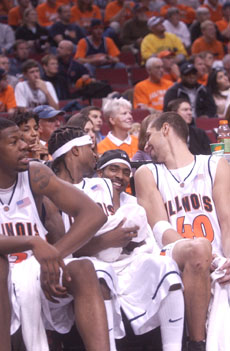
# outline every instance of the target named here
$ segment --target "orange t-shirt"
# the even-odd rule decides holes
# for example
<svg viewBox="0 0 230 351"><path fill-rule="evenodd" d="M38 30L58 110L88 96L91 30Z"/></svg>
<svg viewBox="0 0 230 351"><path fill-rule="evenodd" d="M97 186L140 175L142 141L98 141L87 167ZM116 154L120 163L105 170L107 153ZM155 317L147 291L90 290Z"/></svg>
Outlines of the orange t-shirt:
<svg viewBox="0 0 230 351"><path fill-rule="evenodd" d="M127 152L128 155L130 159L132 158L137 151L138 149L138 138L132 135L130 135L131 139L131 144L123 143L119 146L118 146L111 141L108 137L108 136L100 142L99 142L97 146L98 152L99 154L103 154L106 151L116 149L120 149Z"/></svg>
<svg viewBox="0 0 230 351"><path fill-rule="evenodd" d="M207 4L201 6L204 7L205 7L209 9L210 15L210 19L211 21L216 22L222 20L223 16L222 9L222 5L218 4L216 8L214 9Z"/></svg>
<svg viewBox="0 0 230 351"><path fill-rule="evenodd" d="M151 82L149 78L146 79L136 84L134 88L133 103L134 108L138 108L138 103L144 104L151 108L161 111L163 110L163 102L164 96L168 88L169 89L173 84L173 82L162 78L160 82L161 83L157 83Z"/></svg>
<svg viewBox="0 0 230 351"><path fill-rule="evenodd" d="M215 59L217 60L221 60L224 56L224 51L223 46L221 42L217 40L214 40L211 44L206 42L203 37L200 37L193 42L191 50L193 55L201 52L208 51L214 54Z"/></svg>
<svg viewBox="0 0 230 351"><path fill-rule="evenodd" d="M173 7L174 7L178 8L180 12L181 16L181 20L185 23L187 24L191 24L194 21L195 17L195 11L193 8L183 4L179 4L174 6ZM172 5L165 5L161 8L160 13L160 14L162 17L166 17L168 9L171 8L172 6Z"/></svg>
<svg viewBox="0 0 230 351"><path fill-rule="evenodd" d="M120 55L120 51L119 50L112 39L108 37L105 37L107 52L104 54L107 54L113 57L116 57ZM87 42L84 37L78 43L76 52L74 58L75 59L82 58L86 58L87 56Z"/></svg>
<svg viewBox="0 0 230 351"><path fill-rule="evenodd" d="M47 3L43 3L39 5L38 5L36 9L38 17L38 21L41 26L49 26L53 24L58 18L58 14L57 12L58 8L60 5L58 2L55 7L50 7Z"/></svg>
<svg viewBox="0 0 230 351"><path fill-rule="evenodd" d="M0 112L6 112L10 109L17 107L16 102L13 87L9 85L8 85L5 91L0 92Z"/></svg>
<svg viewBox="0 0 230 351"><path fill-rule="evenodd" d="M76 4L71 9L71 17L70 22L72 23L77 22L80 26L85 27L89 27L92 19L97 19L102 20L102 16L99 7L95 5L92 5L92 11L81 12Z"/></svg>
<svg viewBox="0 0 230 351"><path fill-rule="evenodd" d="M224 18L221 20L216 22L216 24L220 32L221 32L226 29L229 24L229 22L227 22Z"/></svg>
<svg viewBox="0 0 230 351"><path fill-rule="evenodd" d="M22 22L22 17L21 13L19 9L19 6L15 6L17 7L14 7L9 11L8 16L8 24L12 26L19 26Z"/></svg>
<svg viewBox="0 0 230 351"><path fill-rule="evenodd" d="M105 23L109 23L112 18L118 13L120 12L123 7L123 5L118 3L116 0L111 2L110 2L106 5L104 19ZM123 17L121 21L122 23L125 21L129 19L133 16L131 10L127 8L125 12L124 19ZM135 3L133 2L131 2L131 7L134 7Z"/></svg>
<svg viewBox="0 0 230 351"><path fill-rule="evenodd" d="M198 78L197 82L200 84L204 85L205 86L206 86L208 78L208 74L204 74L202 77Z"/></svg>

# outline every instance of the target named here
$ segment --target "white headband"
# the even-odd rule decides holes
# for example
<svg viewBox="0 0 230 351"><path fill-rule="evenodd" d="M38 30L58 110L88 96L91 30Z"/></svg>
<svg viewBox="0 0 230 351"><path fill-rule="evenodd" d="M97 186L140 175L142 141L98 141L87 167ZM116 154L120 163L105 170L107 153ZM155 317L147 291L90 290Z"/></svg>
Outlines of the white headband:
<svg viewBox="0 0 230 351"><path fill-rule="evenodd" d="M93 144L92 141L91 137L88 135L84 135L84 136L76 138L73 139L68 142L59 148L52 154L52 158L53 160L57 159L57 158L71 150L72 147L77 146L82 146L90 144Z"/></svg>
<svg viewBox="0 0 230 351"><path fill-rule="evenodd" d="M110 160L101 166L98 170L100 170L111 164L117 163L121 163L127 165L131 171L131 167L129 162L119 158L116 159L114 159Z"/></svg>

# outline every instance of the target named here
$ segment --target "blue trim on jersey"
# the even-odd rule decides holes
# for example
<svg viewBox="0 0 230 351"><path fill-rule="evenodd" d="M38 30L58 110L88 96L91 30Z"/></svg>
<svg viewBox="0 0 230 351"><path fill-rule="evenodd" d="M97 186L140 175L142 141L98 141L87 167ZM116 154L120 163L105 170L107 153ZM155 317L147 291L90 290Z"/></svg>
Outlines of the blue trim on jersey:
<svg viewBox="0 0 230 351"><path fill-rule="evenodd" d="M209 156L208 161L208 170L211 180L212 188L213 186L213 178L212 177L210 164L211 158L213 156Z"/></svg>
<svg viewBox="0 0 230 351"><path fill-rule="evenodd" d="M156 164L153 163L154 168L155 166L156 174L156 184L159 191L159 176L158 169L156 165Z"/></svg>
<svg viewBox="0 0 230 351"><path fill-rule="evenodd" d="M105 178L102 178L104 182L105 182L110 194L112 205L113 203L113 198L110 187L109 186Z"/></svg>
<svg viewBox="0 0 230 351"><path fill-rule="evenodd" d="M95 270L97 274L97 272L102 272L109 276L109 277L113 283L113 278L112 277L108 272L104 270L98 269L99 270Z"/></svg>

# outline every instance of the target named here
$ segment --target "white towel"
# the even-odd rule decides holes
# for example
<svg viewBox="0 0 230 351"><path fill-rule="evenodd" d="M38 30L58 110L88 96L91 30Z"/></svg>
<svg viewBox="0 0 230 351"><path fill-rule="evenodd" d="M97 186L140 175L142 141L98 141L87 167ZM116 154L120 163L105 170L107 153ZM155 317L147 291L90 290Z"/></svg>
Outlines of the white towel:
<svg viewBox="0 0 230 351"><path fill-rule="evenodd" d="M206 351L230 351L230 334L229 330L230 322L230 307L229 303L230 299L230 289L229 284L223 286L218 283L217 279L221 278L225 273L224 271L219 269L225 262L227 258L221 257L216 257L213 261L214 265L217 267L211 275L211 297L208 312L208 316L206 325L207 331Z"/></svg>

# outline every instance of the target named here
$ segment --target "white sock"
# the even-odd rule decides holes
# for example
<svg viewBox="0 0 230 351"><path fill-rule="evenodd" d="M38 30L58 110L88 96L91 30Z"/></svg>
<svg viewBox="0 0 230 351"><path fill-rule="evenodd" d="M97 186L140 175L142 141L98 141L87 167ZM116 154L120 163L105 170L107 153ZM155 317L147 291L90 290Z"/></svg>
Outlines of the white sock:
<svg viewBox="0 0 230 351"><path fill-rule="evenodd" d="M184 322L184 302L183 293L181 289L177 289L179 290L169 291L167 296L162 302L159 310L158 315L160 323L163 351L181 351L182 346L182 342Z"/></svg>
<svg viewBox="0 0 230 351"><path fill-rule="evenodd" d="M115 342L114 333L113 313L112 305L112 301L110 300L104 300L105 304L107 316L108 325L109 333L110 347L110 351L117 351Z"/></svg>

